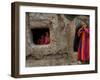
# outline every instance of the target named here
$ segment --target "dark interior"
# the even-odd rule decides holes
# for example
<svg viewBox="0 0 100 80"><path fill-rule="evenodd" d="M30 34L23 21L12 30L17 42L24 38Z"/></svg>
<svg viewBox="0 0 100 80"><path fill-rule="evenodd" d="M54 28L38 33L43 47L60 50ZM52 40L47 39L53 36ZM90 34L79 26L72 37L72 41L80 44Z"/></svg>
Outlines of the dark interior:
<svg viewBox="0 0 100 80"><path fill-rule="evenodd" d="M32 40L34 44L39 45L43 45L51 43L50 42L50 33L49 28L33 28L35 29L31 29L32 35Z"/></svg>

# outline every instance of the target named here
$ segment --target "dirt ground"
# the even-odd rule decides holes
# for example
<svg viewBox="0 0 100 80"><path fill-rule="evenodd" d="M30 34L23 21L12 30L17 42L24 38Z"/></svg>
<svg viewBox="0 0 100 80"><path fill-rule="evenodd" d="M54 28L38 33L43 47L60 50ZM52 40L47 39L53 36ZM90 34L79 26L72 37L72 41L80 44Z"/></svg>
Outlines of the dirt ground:
<svg viewBox="0 0 100 80"><path fill-rule="evenodd" d="M45 56L41 59L36 59L32 56L29 56L26 61L27 65L26 63L26 67L30 67L43 66L55 66L68 65L74 65L78 64L76 58L77 60L77 53L75 52L74 54L73 52L74 60L73 62L70 62L68 55L69 54L65 54L61 55L62 54L49 55Z"/></svg>

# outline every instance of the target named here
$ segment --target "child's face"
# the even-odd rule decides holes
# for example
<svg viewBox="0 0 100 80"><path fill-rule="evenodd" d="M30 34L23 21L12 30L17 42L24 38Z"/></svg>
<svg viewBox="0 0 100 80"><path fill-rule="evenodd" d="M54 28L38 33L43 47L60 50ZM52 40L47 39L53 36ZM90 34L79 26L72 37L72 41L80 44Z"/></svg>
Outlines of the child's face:
<svg viewBox="0 0 100 80"><path fill-rule="evenodd" d="M46 32L46 36L49 36L48 32Z"/></svg>
<svg viewBox="0 0 100 80"><path fill-rule="evenodd" d="M45 36L41 36L41 39L45 38L43 37Z"/></svg>
<svg viewBox="0 0 100 80"><path fill-rule="evenodd" d="M82 22L81 24L83 28L86 28L87 27L86 23Z"/></svg>
<svg viewBox="0 0 100 80"><path fill-rule="evenodd" d="M83 24L82 27L85 28L88 26L85 24Z"/></svg>

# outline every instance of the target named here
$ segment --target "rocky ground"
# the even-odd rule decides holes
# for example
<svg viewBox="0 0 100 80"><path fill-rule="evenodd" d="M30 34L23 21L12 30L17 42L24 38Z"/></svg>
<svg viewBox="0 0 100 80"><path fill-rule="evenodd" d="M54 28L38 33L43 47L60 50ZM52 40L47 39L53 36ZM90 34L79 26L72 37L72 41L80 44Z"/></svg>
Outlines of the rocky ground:
<svg viewBox="0 0 100 80"><path fill-rule="evenodd" d="M68 54L63 54L62 56L61 54L53 54L53 55L50 54L50 55L43 56L43 58L42 59L36 59L36 58L34 58L34 56L32 56L31 55L27 57L27 59L26 59L26 67L36 67L36 66L59 66L59 65L75 65L78 64L77 61L75 61L71 63L69 59ZM75 57L74 58L76 57L76 53L74 55L75 55ZM75 60L75 59L74 59Z"/></svg>

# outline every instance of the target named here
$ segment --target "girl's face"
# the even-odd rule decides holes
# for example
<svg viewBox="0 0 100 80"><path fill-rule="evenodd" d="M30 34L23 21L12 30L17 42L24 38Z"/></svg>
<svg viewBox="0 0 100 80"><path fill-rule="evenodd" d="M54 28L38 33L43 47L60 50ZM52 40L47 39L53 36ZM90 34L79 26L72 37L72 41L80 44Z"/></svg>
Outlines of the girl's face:
<svg viewBox="0 0 100 80"><path fill-rule="evenodd" d="M82 22L81 24L83 28L86 28L87 27L86 23Z"/></svg>
<svg viewBox="0 0 100 80"><path fill-rule="evenodd" d="M82 27L85 28L88 26L85 24L83 24Z"/></svg>
<svg viewBox="0 0 100 80"><path fill-rule="evenodd" d="M48 32L46 32L46 36L49 36Z"/></svg>

